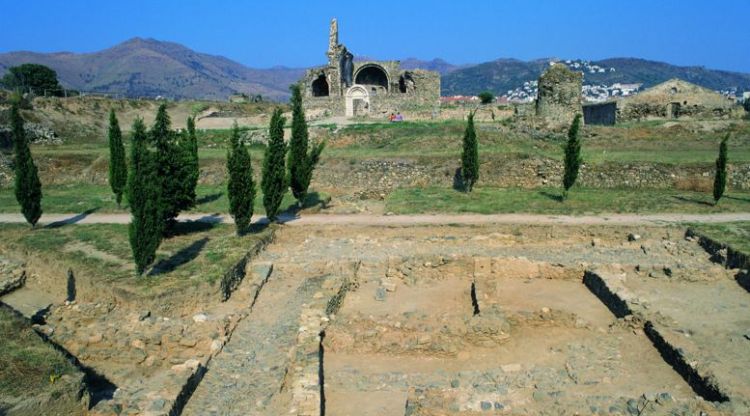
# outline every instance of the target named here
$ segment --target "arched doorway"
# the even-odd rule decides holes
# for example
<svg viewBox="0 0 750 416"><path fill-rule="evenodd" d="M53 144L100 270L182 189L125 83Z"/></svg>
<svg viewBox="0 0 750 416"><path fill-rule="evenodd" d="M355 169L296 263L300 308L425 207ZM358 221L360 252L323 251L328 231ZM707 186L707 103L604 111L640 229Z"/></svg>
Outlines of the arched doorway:
<svg viewBox="0 0 750 416"><path fill-rule="evenodd" d="M363 116L369 114L369 95L364 86L359 85L355 85L347 90L345 97L345 116L348 117Z"/></svg>
<svg viewBox="0 0 750 416"><path fill-rule="evenodd" d="M370 95L379 93L383 94L388 92L389 80L386 72L382 67L372 64L371 65L367 65L359 69L355 75L355 84L364 86Z"/></svg>
<svg viewBox="0 0 750 416"><path fill-rule="evenodd" d="M329 96L329 86L325 74L320 74L313 82L311 86L312 92L313 97L324 97Z"/></svg>

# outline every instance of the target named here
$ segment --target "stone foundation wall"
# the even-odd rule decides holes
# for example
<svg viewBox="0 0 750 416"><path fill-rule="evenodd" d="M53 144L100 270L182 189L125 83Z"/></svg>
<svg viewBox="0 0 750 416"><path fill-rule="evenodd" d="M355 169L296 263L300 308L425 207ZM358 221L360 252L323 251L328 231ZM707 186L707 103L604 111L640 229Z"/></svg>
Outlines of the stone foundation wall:
<svg viewBox="0 0 750 416"><path fill-rule="evenodd" d="M399 187L432 186L452 187L460 162L456 160L441 160L421 161L414 159L394 159L380 160L372 159L354 163L343 160L327 160L315 171L313 187L319 189L365 189L372 194L382 194ZM685 183L695 182L703 185L712 183L714 167L710 165L688 166L676 166L664 164L634 163L628 164L582 165L578 181L581 186L600 188L643 188L672 189L686 186ZM480 167L480 184L487 186L532 188L546 186L557 186L562 182L563 162L549 159L522 159L484 158ZM728 184L729 189L750 190L750 164L736 164L729 167Z"/></svg>

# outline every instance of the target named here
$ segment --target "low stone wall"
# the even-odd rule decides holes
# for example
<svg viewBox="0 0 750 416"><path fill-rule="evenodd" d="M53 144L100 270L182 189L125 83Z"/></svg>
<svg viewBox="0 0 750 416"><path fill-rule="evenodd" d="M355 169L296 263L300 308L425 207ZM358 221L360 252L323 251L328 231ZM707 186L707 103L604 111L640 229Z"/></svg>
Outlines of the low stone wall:
<svg viewBox="0 0 750 416"><path fill-rule="evenodd" d="M460 158L405 158L394 157L365 159L324 158L313 174L313 188L318 190L335 189L356 189L379 193L401 187L428 186L452 186L457 170L460 166ZM622 163L611 162L598 164L583 163L577 183L584 187L607 188L642 188L671 189L693 183L710 188L714 173L713 163L681 165L642 162ZM484 186L531 188L546 186L560 186L562 179L563 165L562 161L544 158L527 158L480 154L480 170L479 185ZM88 184L107 185L107 172L105 163L95 169L87 169L79 165L62 175L55 164L39 163L41 182L46 185L69 184L73 182ZM750 163L729 164L728 185L729 190L750 190ZM226 168L223 162L210 162L201 166L200 183L214 185L226 183ZM12 187L12 170L0 167L0 187ZM260 182L260 170L256 164L255 175L256 184Z"/></svg>
<svg viewBox="0 0 750 416"><path fill-rule="evenodd" d="M231 295L234 290L240 285L246 274L246 268L251 259L256 256L270 244L273 242L275 234L272 230L251 248L245 256L225 273L221 280L220 289L221 300L226 301Z"/></svg>
<svg viewBox="0 0 750 416"><path fill-rule="evenodd" d="M446 159L420 160L416 159L366 159L361 161L327 160L315 171L313 187L319 189L366 189L372 195L386 194L397 187L439 186L448 187L453 185L460 164L460 160ZM713 180L713 166L705 165L683 166L647 163L606 163L594 165L584 164L581 169L578 182L581 186L599 188L642 188L671 189L684 182L704 182ZM558 186L562 182L563 163L550 159L511 159L500 157L484 157L480 167L479 184L485 186L532 188L546 186ZM736 164L729 167L728 184L729 189L750 190L750 164Z"/></svg>
<svg viewBox="0 0 750 416"><path fill-rule="evenodd" d="M686 237L692 237L698 239L698 244L706 250L711 256L712 261L722 264L725 267L731 269L745 269L750 268L750 255L737 250L729 245L717 241L702 234L691 228L687 228Z"/></svg>
<svg viewBox="0 0 750 416"><path fill-rule="evenodd" d="M684 342L684 337L672 329L663 326L657 320L663 319L659 313L655 313L644 306L634 293L630 292L623 283L623 278L598 271L586 271L584 279L584 283L616 317L635 322L642 322L644 331L661 355L663 359L679 373L696 393L708 401L725 402L729 400L729 395L718 385L710 370L703 365L704 361L703 357Z"/></svg>

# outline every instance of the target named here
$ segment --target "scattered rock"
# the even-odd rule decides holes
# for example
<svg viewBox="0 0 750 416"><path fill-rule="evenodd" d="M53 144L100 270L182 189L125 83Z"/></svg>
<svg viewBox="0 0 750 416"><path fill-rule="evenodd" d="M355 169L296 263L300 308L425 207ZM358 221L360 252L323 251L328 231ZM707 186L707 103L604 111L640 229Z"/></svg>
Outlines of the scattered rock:
<svg viewBox="0 0 750 416"><path fill-rule="evenodd" d="M501 367L502 371L508 373L521 371L522 368L520 363L513 363L513 364L509 364L503 365Z"/></svg>
<svg viewBox="0 0 750 416"><path fill-rule="evenodd" d="M103 338L103 336L101 333L97 333L95 334L90 336L87 341L88 341L88 344L95 344L101 342Z"/></svg>
<svg viewBox="0 0 750 416"><path fill-rule="evenodd" d="M181 346L188 347L194 347L197 343L197 341L195 339L186 337L185 338L181 338L179 343Z"/></svg>
<svg viewBox="0 0 750 416"><path fill-rule="evenodd" d="M138 318L139 321L143 321L149 317L151 316L151 314L149 310L146 310L139 313Z"/></svg>
<svg viewBox="0 0 750 416"><path fill-rule="evenodd" d="M396 286L395 282L389 281L383 281L381 284L382 287L388 292L395 292L396 288Z"/></svg>
<svg viewBox="0 0 750 416"><path fill-rule="evenodd" d="M628 241L633 242L633 241L637 241L641 239L641 237L639 234L629 233L627 237Z"/></svg>
<svg viewBox="0 0 750 416"><path fill-rule="evenodd" d="M208 320L208 316L206 314L202 313L195 314L192 318L194 322L199 323L205 322Z"/></svg>

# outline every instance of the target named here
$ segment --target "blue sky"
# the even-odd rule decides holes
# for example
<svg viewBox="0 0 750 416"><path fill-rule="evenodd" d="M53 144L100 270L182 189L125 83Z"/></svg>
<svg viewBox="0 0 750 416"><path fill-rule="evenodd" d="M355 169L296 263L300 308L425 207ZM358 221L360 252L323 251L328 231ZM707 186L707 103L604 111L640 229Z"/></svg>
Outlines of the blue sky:
<svg viewBox="0 0 750 416"><path fill-rule="evenodd" d="M93 52L137 36L177 42L201 52L222 55L252 67L282 65L294 67L310 66L324 62L329 20L334 16L339 19L340 38L355 54L384 59L441 57L453 63L476 63L509 57L526 60L543 57L596 59L627 56L658 60L680 65L703 65L711 68L750 72L750 0L595 0L577 1L549 0L379 1L371 0L323 1L135 0L126 2L115 0L0 0L0 53L15 50Z"/></svg>

